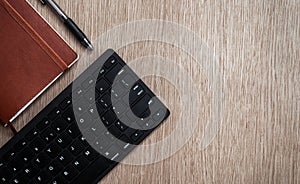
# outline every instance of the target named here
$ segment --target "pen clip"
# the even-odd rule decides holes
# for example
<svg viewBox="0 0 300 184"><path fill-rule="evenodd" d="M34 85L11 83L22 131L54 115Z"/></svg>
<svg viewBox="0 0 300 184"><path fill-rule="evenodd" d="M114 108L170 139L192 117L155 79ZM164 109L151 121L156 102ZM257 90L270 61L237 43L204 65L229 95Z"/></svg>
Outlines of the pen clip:
<svg viewBox="0 0 300 184"><path fill-rule="evenodd" d="M40 2L44 5L46 5L47 4L45 0L40 0Z"/></svg>

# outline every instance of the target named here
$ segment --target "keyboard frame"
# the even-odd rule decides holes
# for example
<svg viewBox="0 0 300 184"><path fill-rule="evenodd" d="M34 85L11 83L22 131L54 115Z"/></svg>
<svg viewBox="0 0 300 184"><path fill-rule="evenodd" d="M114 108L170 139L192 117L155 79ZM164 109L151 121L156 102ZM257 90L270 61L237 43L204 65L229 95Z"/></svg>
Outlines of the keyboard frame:
<svg viewBox="0 0 300 184"><path fill-rule="evenodd" d="M0 149L0 158L2 158L5 153L9 151L12 147L11 146L15 145L20 139L24 138L27 133L31 130L36 127L36 125L46 117L52 111L54 107L58 107L61 102L71 93L73 88L72 86L75 80L80 83L84 81L89 76L85 76L86 73L94 73L97 69L99 72L99 67L104 65L104 64L109 58L113 56L120 62L124 65L127 65L120 56L112 49L108 49L93 63L86 69L60 93L44 108L31 120L13 137ZM137 142L137 145L141 143L147 137L157 128L161 125L166 118L170 115L170 112L166 106L160 101L159 101L167 111L162 121L155 127L141 137L140 141ZM93 183L97 183L104 177L116 166L117 166L119 162L112 161L112 164L101 174L97 177ZM146 86L147 93L152 93L151 95L156 96L141 79L140 81ZM123 160L135 147L134 145L127 153ZM134 74L139 78L136 74L132 70L132 74ZM75 121L72 123L76 123L78 129L80 129ZM83 172L82 170L79 174ZM75 182L77 181L72 181Z"/></svg>

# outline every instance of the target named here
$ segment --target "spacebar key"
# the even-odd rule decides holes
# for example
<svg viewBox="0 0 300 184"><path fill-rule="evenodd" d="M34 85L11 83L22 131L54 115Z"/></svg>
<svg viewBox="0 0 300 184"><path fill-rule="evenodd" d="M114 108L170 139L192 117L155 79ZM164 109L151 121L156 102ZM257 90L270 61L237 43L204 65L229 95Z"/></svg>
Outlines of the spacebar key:
<svg viewBox="0 0 300 184"><path fill-rule="evenodd" d="M100 175L104 176L103 174L109 167L113 162L110 160L102 156L101 156L96 160L85 170L81 173L76 178L73 183L79 184L86 183L93 183L97 182L96 180Z"/></svg>

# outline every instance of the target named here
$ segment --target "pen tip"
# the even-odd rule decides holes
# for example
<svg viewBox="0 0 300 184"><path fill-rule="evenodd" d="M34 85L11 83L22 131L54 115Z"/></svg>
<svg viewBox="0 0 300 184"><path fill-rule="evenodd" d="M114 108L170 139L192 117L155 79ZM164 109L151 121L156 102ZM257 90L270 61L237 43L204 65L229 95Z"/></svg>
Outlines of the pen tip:
<svg viewBox="0 0 300 184"><path fill-rule="evenodd" d="M95 49L94 48L90 41L86 38L84 38L81 43L86 47L91 50Z"/></svg>
<svg viewBox="0 0 300 184"><path fill-rule="evenodd" d="M89 43L88 46L89 49L92 50L94 49L93 45Z"/></svg>

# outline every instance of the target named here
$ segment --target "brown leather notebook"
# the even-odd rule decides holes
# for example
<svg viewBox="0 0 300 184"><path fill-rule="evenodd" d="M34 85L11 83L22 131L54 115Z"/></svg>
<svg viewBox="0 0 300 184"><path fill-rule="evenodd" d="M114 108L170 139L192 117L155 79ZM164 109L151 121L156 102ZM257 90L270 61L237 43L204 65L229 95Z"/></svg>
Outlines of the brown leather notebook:
<svg viewBox="0 0 300 184"><path fill-rule="evenodd" d="M61 75L67 69L77 60L78 56L74 51L47 23L32 7L26 0L0 0L0 88L0 120L4 123L11 122Z"/></svg>

